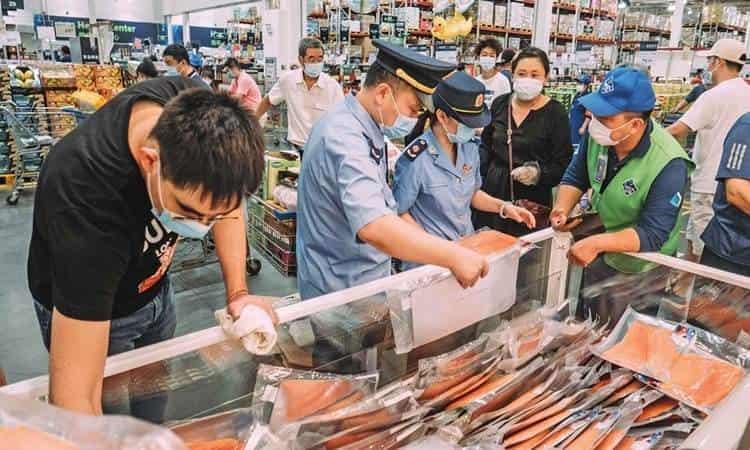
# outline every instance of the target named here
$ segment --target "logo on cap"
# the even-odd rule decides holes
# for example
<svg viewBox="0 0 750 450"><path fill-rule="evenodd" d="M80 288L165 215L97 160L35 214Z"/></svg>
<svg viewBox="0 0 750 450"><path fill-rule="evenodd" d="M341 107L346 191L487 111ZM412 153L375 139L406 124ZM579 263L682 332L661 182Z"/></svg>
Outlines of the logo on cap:
<svg viewBox="0 0 750 450"><path fill-rule="evenodd" d="M613 92L615 88L613 79L611 78L607 78L603 83L600 89L600 93L604 95L609 94Z"/></svg>
<svg viewBox="0 0 750 450"><path fill-rule="evenodd" d="M484 102L484 95L482 94L480 94L476 97L475 102L475 107L481 107Z"/></svg>

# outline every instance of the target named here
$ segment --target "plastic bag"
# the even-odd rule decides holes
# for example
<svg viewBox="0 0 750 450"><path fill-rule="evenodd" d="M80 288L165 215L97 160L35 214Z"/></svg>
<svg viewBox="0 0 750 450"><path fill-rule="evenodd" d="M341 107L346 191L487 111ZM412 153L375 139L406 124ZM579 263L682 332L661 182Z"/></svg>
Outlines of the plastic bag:
<svg viewBox="0 0 750 450"><path fill-rule="evenodd" d="M223 441L225 447L232 448L229 443L234 441L236 448L246 443L248 431L255 422L252 408L242 408L192 420L169 424L169 428L188 445L188 450L203 443Z"/></svg>
<svg viewBox="0 0 750 450"><path fill-rule="evenodd" d="M671 396L695 408L707 412L732 391L745 374L745 368L750 367L750 352L699 328L682 324L677 325L635 312L629 308L608 338L593 348L594 353L604 359L654 379L642 381Z"/></svg>
<svg viewBox="0 0 750 450"><path fill-rule="evenodd" d="M130 417L120 416L90 416L67 411L36 400L24 399L0 394L0 448L19 450L185 450L185 446L175 434L168 430Z"/></svg>
<svg viewBox="0 0 750 450"><path fill-rule="evenodd" d="M353 376L292 369L261 364L258 369L253 398L253 409L258 412L261 422L269 424L271 430L275 432L283 426L336 407L337 403L346 401L351 396L374 394L378 381L378 373L373 373Z"/></svg>

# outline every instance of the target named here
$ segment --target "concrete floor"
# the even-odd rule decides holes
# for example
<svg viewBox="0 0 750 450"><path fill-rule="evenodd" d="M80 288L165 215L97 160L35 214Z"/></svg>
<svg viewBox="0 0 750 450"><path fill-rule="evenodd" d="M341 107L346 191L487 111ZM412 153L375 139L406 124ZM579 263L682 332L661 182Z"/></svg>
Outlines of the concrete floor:
<svg viewBox="0 0 750 450"><path fill-rule="evenodd" d="M33 192L24 193L17 206L10 207L4 202L5 192L0 192L0 237L0 366L5 372L9 383L47 374L48 354L43 345L27 285L26 264L32 221ZM183 270L172 275L176 296L177 327L176 334L182 335L216 325L213 312L225 304L222 278L218 262L205 266ZM262 295L285 296L296 292L296 279L284 277L266 261L262 261L263 267L259 275L248 279L252 292Z"/></svg>

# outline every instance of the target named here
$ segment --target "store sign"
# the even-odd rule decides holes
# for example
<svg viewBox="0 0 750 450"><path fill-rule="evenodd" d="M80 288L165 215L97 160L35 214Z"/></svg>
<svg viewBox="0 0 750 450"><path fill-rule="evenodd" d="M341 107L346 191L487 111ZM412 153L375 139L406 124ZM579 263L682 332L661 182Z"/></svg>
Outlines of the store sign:
<svg viewBox="0 0 750 450"><path fill-rule="evenodd" d="M340 29L340 41L343 43L348 43L349 41L349 30L350 30L348 25L343 25L343 23Z"/></svg>
<svg viewBox="0 0 750 450"><path fill-rule="evenodd" d="M388 24L396 24L397 20L397 16L393 15L383 15L382 18L382 22Z"/></svg>
<svg viewBox="0 0 750 450"><path fill-rule="evenodd" d="M435 51L435 58L439 60L454 64L457 62L457 46L454 44L437 44Z"/></svg>
<svg viewBox="0 0 750 450"><path fill-rule="evenodd" d="M588 35L593 34L594 28L592 25L588 24L587 23L584 27L584 34Z"/></svg>
<svg viewBox="0 0 750 450"><path fill-rule="evenodd" d="M56 38L73 38L77 37L76 23L66 22L55 22L54 26L55 34Z"/></svg>
<svg viewBox="0 0 750 450"><path fill-rule="evenodd" d="M406 33L406 29L405 22L401 21L397 21L395 25L395 36L399 38L401 38L405 37Z"/></svg>
<svg viewBox="0 0 750 450"><path fill-rule="evenodd" d="M227 30L224 28L198 27L190 26L190 36L191 42L197 43L199 46L206 47L211 47L215 48L224 46L227 42Z"/></svg>
<svg viewBox="0 0 750 450"><path fill-rule="evenodd" d="M4 14L8 11L15 11L19 9L24 9L24 0L2 0L1 5L2 3L2 9Z"/></svg>
<svg viewBox="0 0 750 450"><path fill-rule="evenodd" d="M369 26L369 35L371 39L379 39L380 37L380 24L376 23L371 23Z"/></svg>
<svg viewBox="0 0 750 450"><path fill-rule="evenodd" d="M645 42L640 42L640 50L643 51L654 51L658 50L659 42L657 41L643 41Z"/></svg>
<svg viewBox="0 0 750 450"><path fill-rule="evenodd" d="M327 27L320 27L320 39L322 43L328 43L329 41L329 28Z"/></svg>
<svg viewBox="0 0 750 450"><path fill-rule="evenodd" d="M579 51L590 51L593 47L594 46L590 43L578 42L576 44L576 50Z"/></svg>

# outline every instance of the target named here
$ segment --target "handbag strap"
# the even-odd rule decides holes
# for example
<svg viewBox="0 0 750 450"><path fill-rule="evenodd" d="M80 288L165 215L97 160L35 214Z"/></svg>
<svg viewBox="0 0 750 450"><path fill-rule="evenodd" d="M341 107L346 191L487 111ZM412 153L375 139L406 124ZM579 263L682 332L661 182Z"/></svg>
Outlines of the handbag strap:
<svg viewBox="0 0 750 450"><path fill-rule="evenodd" d="M512 139L512 135L513 121L511 105L512 105L512 98L513 97L509 96L508 101L508 121L506 134L507 134L508 159L509 161L509 174L508 174L510 189L510 198L512 203L515 203L514 185L511 173L513 170L513 160Z"/></svg>

